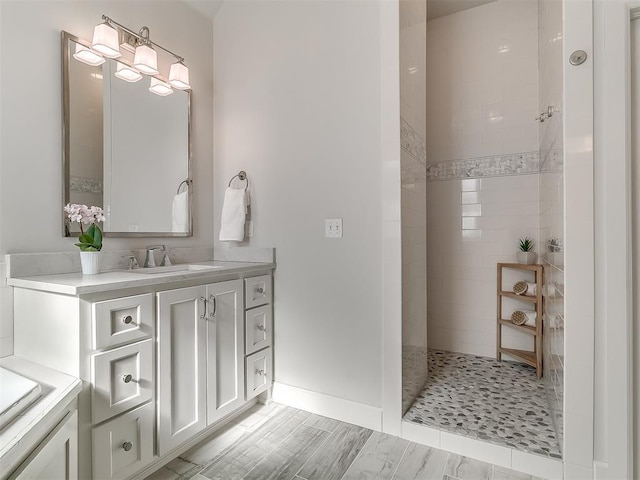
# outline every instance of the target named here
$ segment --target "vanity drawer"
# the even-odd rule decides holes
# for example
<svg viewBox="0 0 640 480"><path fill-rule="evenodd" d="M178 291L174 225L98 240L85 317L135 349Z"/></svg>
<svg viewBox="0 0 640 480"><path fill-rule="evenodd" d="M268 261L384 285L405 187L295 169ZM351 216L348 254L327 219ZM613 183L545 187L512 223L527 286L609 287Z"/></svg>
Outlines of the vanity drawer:
<svg viewBox="0 0 640 480"><path fill-rule="evenodd" d="M154 412L153 401L136 409L93 429L92 435L93 439L93 478L100 479L115 479L128 478L153 460L153 424Z"/></svg>
<svg viewBox="0 0 640 480"><path fill-rule="evenodd" d="M271 305L264 305L245 312L245 354L249 355L271 345L272 331L272 309Z"/></svg>
<svg viewBox="0 0 640 480"><path fill-rule="evenodd" d="M246 357L246 400L248 401L269 388L272 382L272 349L269 347Z"/></svg>
<svg viewBox="0 0 640 480"><path fill-rule="evenodd" d="M153 312L154 298L152 293L92 303L93 341L93 348L98 349L120 345L142 339L151 337L153 332Z"/></svg>
<svg viewBox="0 0 640 480"><path fill-rule="evenodd" d="M152 399L153 394L152 339L148 339L140 342L93 355L92 360L92 423L98 423L126 410Z"/></svg>
<svg viewBox="0 0 640 480"><path fill-rule="evenodd" d="M272 277L268 275L253 277L245 279L245 308L247 309L271 303L272 293Z"/></svg>

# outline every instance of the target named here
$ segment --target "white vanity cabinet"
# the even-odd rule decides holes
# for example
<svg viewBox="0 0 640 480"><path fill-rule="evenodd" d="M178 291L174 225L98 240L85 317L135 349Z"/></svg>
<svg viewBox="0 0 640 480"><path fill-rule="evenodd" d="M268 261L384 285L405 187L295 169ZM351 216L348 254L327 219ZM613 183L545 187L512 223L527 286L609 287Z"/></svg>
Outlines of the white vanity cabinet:
<svg viewBox="0 0 640 480"><path fill-rule="evenodd" d="M192 279L186 275L160 282L155 275L147 284L130 280L118 289L95 287L97 276L87 279L88 290L70 294L57 284L49 290L37 276L32 289L26 278L14 283L15 354L83 379L83 388L78 400L78 478L113 479L145 478L155 466L179 454L216 427L218 422L240 410L271 385L271 276L272 264L255 266L244 264L239 273L203 276Z"/></svg>
<svg viewBox="0 0 640 480"><path fill-rule="evenodd" d="M77 410L69 413L49 434L24 462L19 469L8 478L11 480L30 480L34 479L61 480L77 480L78 476Z"/></svg>
<svg viewBox="0 0 640 480"><path fill-rule="evenodd" d="M272 278L269 274L245 279L245 300L247 308L245 315L246 334L245 339L245 354L246 400L250 400L268 389L272 383L272 304Z"/></svg>
<svg viewBox="0 0 640 480"><path fill-rule="evenodd" d="M160 456L168 452L219 419L234 411L244 403L244 377L243 356L244 336L242 291L242 279L166 291L157 293L158 319L158 444Z"/></svg>

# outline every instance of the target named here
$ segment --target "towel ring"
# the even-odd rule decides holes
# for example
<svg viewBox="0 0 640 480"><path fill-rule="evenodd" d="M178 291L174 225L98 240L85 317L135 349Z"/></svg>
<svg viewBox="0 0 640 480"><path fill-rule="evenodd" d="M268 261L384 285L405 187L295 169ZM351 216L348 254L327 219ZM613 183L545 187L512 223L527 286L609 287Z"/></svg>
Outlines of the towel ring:
<svg viewBox="0 0 640 480"><path fill-rule="evenodd" d="M187 190L191 184L192 181L189 179L185 179L187 180L183 180L178 186L176 195L180 193L180 189L183 185L187 185Z"/></svg>
<svg viewBox="0 0 640 480"><path fill-rule="evenodd" d="M245 171L240 171L239 173L233 176L230 180L227 187L231 187L231 185L234 179L237 178L241 181L246 181L245 190L245 192L248 188L249 183L247 175Z"/></svg>

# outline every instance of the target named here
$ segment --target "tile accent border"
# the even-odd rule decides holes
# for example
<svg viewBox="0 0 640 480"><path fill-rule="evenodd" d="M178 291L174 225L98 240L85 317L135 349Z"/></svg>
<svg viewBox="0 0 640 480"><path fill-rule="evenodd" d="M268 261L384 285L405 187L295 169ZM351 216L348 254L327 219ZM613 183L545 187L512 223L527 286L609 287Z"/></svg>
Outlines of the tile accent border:
<svg viewBox="0 0 640 480"><path fill-rule="evenodd" d="M400 117L401 124L400 127L400 134L401 148L424 166L426 163L426 145L424 140L404 118Z"/></svg>
<svg viewBox="0 0 640 480"><path fill-rule="evenodd" d="M563 171L563 150L550 150L545 152L526 152L484 157L479 157L461 160L445 161L426 165L426 181L439 181L455 179L535 174L543 172L550 172ZM543 162L539 161L542 156Z"/></svg>
<svg viewBox="0 0 640 480"><path fill-rule="evenodd" d="M91 193L103 193L103 184L101 180L92 178L76 177L70 177L70 191L78 192Z"/></svg>

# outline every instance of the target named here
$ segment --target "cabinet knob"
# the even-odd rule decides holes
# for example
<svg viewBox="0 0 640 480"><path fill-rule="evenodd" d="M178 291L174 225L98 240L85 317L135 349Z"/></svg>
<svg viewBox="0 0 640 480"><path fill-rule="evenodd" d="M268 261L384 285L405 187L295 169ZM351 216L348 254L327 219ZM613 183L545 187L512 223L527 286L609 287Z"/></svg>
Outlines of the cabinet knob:
<svg viewBox="0 0 640 480"><path fill-rule="evenodd" d="M124 383L129 383L131 382L133 378L131 374L126 374L122 376L122 379Z"/></svg>
<svg viewBox="0 0 640 480"><path fill-rule="evenodd" d="M123 450L127 452L131 450L133 446L133 443L131 442L124 442L122 446Z"/></svg>
<svg viewBox="0 0 640 480"><path fill-rule="evenodd" d="M131 324L133 320L133 318L131 315L127 315L123 317L122 318L122 322L125 324Z"/></svg>
<svg viewBox="0 0 640 480"><path fill-rule="evenodd" d="M265 287L259 286L261 287L256 287L256 290L255 288L256 293L260 294L264 294L265 289L263 288Z"/></svg>
<svg viewBox="0 0 640 480"><path fill-rule="evenodd" d="M263 332L267 330L266 329L264 325L260 324L256 326L256 329Z"/></svg>
<svg viewBox="0 0 640 480"><path fill-rule="evenodd" d="M256 374L260 375L261 376L266 376L266 374L265 370L259 369L261 370L256 370Z"/></svg>

